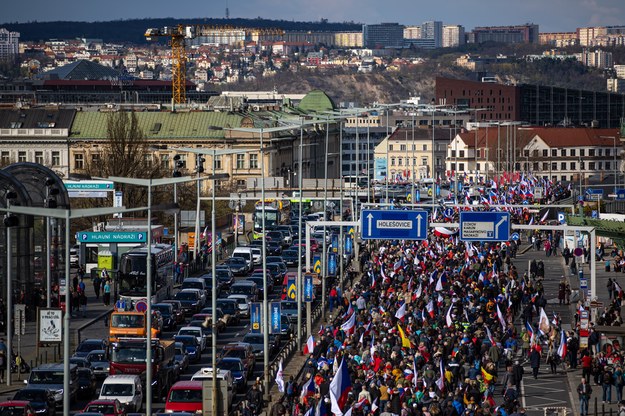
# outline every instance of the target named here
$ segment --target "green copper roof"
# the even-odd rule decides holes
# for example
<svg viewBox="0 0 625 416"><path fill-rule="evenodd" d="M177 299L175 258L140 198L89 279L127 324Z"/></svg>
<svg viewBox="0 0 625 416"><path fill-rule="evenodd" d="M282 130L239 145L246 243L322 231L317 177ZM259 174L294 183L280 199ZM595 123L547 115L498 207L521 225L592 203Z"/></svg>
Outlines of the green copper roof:
<svg viewBox="0 0 625 416"><path fill-rule="evenodd" d="M331 111L335 109L335 106L331 98L324 92L320 90L313 90L306 95L301 101L298 107L301 110L307 113L314 112L320 113L326 111Z"/></svg>
<svg viewBox="0 0 625 416"><path fill-rule="evenodd" d="M147 139L151 140L185 138L194 139L218 139L224 137L224 128L230 128L241 127L241 123L245 116L226 112L136 112L136 117ZM71 139L107 139L107 121L110 113L102 112L77 112L70 133Z"/></svg>

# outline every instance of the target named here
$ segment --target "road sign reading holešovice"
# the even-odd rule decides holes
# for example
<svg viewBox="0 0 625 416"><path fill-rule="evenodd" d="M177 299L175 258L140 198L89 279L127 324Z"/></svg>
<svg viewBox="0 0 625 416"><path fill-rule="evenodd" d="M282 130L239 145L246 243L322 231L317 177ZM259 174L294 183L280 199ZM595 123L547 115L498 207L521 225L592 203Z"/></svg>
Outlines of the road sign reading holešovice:
<svg viewBox="0 0 625 416"><path fill-rule="evenodd" d="M427 237L428 223L428 215L426 211L422 210L363 210L361 218L361 239L395 239L422 240Z"/></svg>
<svg viewBox="0 0 625 416"><path fill-rule="evenodd" d="M460 212L460 241L482 241L486 242L503 241L508 241L510 238L510 214L507 212Z"/></svg>

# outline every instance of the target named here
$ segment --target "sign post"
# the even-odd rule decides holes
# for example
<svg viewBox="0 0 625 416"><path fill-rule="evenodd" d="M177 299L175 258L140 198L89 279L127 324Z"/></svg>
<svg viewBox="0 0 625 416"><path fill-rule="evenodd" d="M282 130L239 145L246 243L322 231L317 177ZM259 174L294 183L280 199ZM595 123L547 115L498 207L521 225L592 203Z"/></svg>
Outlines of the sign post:
<svg viewBox="0 0 625 416"><path fill-rule="evenodd" d="M361 239L393 239L422 240L427 237L428 225L428 215L426 211L422 210L363 210L361 217Z"/></svg>
<svg viewBox="0 0 625 416"><path fill-rule="evenodd" d="M507 212L460 212L460 241L476 241L489 242L508 241L510 238L510 214Z"/></svg>

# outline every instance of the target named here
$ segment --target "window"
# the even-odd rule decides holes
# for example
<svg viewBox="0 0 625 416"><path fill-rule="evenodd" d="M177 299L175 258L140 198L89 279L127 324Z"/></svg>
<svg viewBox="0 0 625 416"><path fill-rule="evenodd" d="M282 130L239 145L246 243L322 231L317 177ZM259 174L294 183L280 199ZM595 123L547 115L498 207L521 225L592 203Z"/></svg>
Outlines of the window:
<svg viewBox="0 0 625 416"><path fill-rule="evenodd" d="M246 185L246 181L244 180L237 180L237 187L240 188L245 187Z"/></svg>
<svg viewBox="0 0 625 416"><path fill-rule="evenodd" d="M417 164L417 158L413 158L412 161L412 166L416 166Z"/></svg>
<svg viewBox="0 0 625 416"><path fill-rule="evenodd" d="M426 157L422 157L421 165L423 166L427 166L428 162L428 158Z"/></svg>
<svg viewBox="0 0 625 416"><path fill-rule="evenodd" d="M602 149L600 148L598 149L597 150L597 156L602 156Z"/></svg>
<svg viewBox="0 0 625 416"><path fill-rule="evenodd" d="M589 149L588 155L590 156L588 157L592 157L595 156L595 149Z"/></svg>
<svg viewBox="0 0 625 416"><path fill-rule="evenodd" d="M606 150L605 148L605 156L610 156L611 151L610 150L608 147Z"/></svg>
<svg viewBox="0 0 625 416"><path fill-rule="evenodd" d="M256 154L250 154L250 169L258 169L258 155Z"/></svg>
<svg viewBox="0 0 625 416"><path fill-rule="evenodd" d="M18 154L18 162L26 162L27 160L26 161L27 156L25 151L19 151Z"/></svg>
<svg viewBox="0 0 625 416"><path fill-rule="evenodd" d="M584 157L585 155L585 149L580 149L580 157Z"/></svg>
<svg viewBox="0 0 625 416"><path fill-rule="evenodd" d="M561 149L561 156L566 156L566 149Z"/></svg>
<svg viewBox="0 0 625 416"><path fill-rule="evenodd" d="M36 151L35 154L35 163L39 164L43 164L44 162L43 152L41 151Z"/></svg>
<svg viewBox="0 0 625 416"><path fill-rule="evenodd" d="M428 150L427 145L428 144L424 144L422 147L423 152L424 151L427 151Z"/></svg>
<svg viewBox="0 0 625 416"><path fill-rule="evenodd" d="M60 152L56 151L51 152L51 156L52 166L60 166L61 162L60 161Z"/></svg>
<svg viewBox="0 0 625 416"><path fill-rule="evenodd" d="M566 170L566 162L561 162L561 170Z"/></svg>
<svg viewBox="0 0 625 416"><path fill-rule="evenodd" d="M530 151L529 153L529 149L524 149L523 152L523 156L525 157L529 157Z"/></svg>
<svg viewBox="0 0 625 416"><path fill-rule="evenodd" d="M394 157L392 157L391 160L391 166L395 166L396 162L396 158Z"/></svg>
<svg viewBox="0 0 625 416"><path fill-rule="evenodd" d="M543 149L542 151L542 155L543 157L547 157L548 155L548 151L547 149Z"/></svg>
<svg viewBox="0 0 625 416"><path fill-rule="evenodd" d="M221 155L215 155L214 158L214 169L217 170L221 170L222 168L222 160Z"/></svg>
<svg viewBox="0 0 625 416"><path fill-rule="evenodd" d="M243 154L237 154L236 161L236 168L239 169L244 169L245 165L245 155Z"/></svg>
<svg viewBox="0 0 625 416"><path fill-rule="evenodd" d="M459 171L462 172L464 171L464 163L459 163L458 168Z"/></svg>
<svg viewBox="0 0 625 416"><path fill-rule="evenodd" d="M464 150L460 150L459 152L459 156L460 158L464 158L465 157L465 153Z"/></svg>
<svg viewBox="0 0 625 416"><path fill-rule="evenodd" d="M482 151L481 149L477 149L477 158L481 158ZM479 171L479 168L478 169Z"/></svg>
<svg viewBox="0 0 625 416"><path fill-rule="evenodd" d="M452 171L455 171L456 169L456 165L455 163L451 163L451 167L450 165Z"/></svg>
<svg viewBox="0 0 625 416"><path fill-rule="evenodd" d="M342 146L342 150L349 150L350 148L350 144L346 143L343 143ZM389 146L392 147L392 146L393 145Z"/></svg>
<svg viewBox="0 0 625 416"><path fill-rule="evenodd" d="M551 165L551 170L556 171L557 169L557 162L552 162Z"/></svg>
<svg viewBox="0 0 625 416"><path fill-rule="evenodd" d="M594 169L595 171L595 162L589 162L589 170L593 171Z"/></svg>
<svg viewBox="0 0 625 416"><path fill-rule="evenodd" d="M546 162L545 162L541 165L543 165L542 168L543 171L547 171L549 168L549 164Z"/></svg>
<svg viewBox="0 0 625 416"><path fill-rule="evenodd" d="M393 151L393 145L391 145L393 144L389 145L389 151Z"/></svg>
<svg viewBox="0 0 625 416"><path fill-rule="evenodd" d="M576 149L570 149L570 156L576 156Z"/></svg>
<svg viewBox="0 0 625 416"><path fill-rule="evenodd" d="M571 170L575 170L576 168L576 162L570 162L570 168Z"/></svg>
<svg viewBox="0 0 625 416"><path fill-rule="evenodd" d="M407 145L404 144L400 145L400 151L406 151L406 146Z"/></svg>
<svg viewBox="0 0 625 416"><path fill-rule="evenodd" d="M403 165L403 158L399 157L401 158L398 158L398 165L401 166Z"/></svg>
<svg viewBox="0 0 625 416"><path fill-rule="evenodd" d="M552 157L556 157L557 155L557 149L551 149L551 155Z"/></svg>
<svg viewBox="0 0 625 416"><path fill-rule="evenodd" d="M451 152L451 157L456 157L456 152L457 151L453 150Z"/></svg>
<svg viewBox="0 0 625 416"><path fill-rule="evenodd" d="M580 164L580 170L584 170L585 168L585 162L581 161Z"/></svg>
<svg viewBox="0 0 625 416"><path fill-rule="evenodd" d="M148 166L151 166L153 162L153 154L151 153L148 153L144 154L144 160Z"/></svg>
<svg viewBox="0 0 625 416"><path fill-rule="evenodd" d="M7 151L2 151L0 154L0 162L3 164L1 165L6 165L10 164L10 153Z"/></svg>
<svg viewBox="0 0 625 416"><path fill-rule="evenodd" d="M187 160L187 154L179 154L180 158L178 162L180 164L180 168L186 168Z"/></svg>
<svg viewBox="0 0 625 416"><path fill-rule="evenodd" d="M611 163L608 161L606 161L605 164L605 170L610 170L611 168Z"/></svg>
<svg viewBox="0 0 625 416"><path fill-rule="evenodd" d="M598 162L598 164L597 168L600 172L601 171L603 167L602 166L602 162Z"/></svg>
<svg viewBox="0 0 625 416"><path fill-rule="evenodd" d="M167 154L161 154L160 157L160 165L162 169L169 169L169 155Z"/></svg>
<svg viewBox="0 0 625 416"><path fill-rule="evenodd" d="M480 163L477 163L476 166L476 170L478 171L482 170L481 169Z"/></svg>
<svg viewBox="0 0 625 416"><path fill-rule="evenodd" d="M77 169L83 169L84 167L84 155L82 154L75 154L74 157L74 168Z"/></svg>

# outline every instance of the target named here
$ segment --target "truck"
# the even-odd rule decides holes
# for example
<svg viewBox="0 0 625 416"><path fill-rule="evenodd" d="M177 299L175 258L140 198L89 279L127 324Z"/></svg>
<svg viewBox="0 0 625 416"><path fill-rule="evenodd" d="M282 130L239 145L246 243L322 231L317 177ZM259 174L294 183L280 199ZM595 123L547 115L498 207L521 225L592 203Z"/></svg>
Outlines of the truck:
<svg viewBox="0 0 625 416"><path fill-rule="evenodd" d="M121 338L127 338L132 337L145 338L147 335L147 324L146 313L133 310L128 310L118 309L111 313L109 329L109 341L114 342ZM152 329L152 337L157 338L160 333L162 326L162 319L159 320L160 314L153 310Z"/></svg>
<svg viewBox="0 0 625 416"><path fill-rule="evenodd" d="M110 344L110 375L126 374L133 375L139 375L145 387L146 379L146 344L147 340L144 338L121 338ZM151 343L152 357L153 361L152 374L153 397L156 401L166 396L175 379L175 341L171 340L152 339Z"/></svg>

